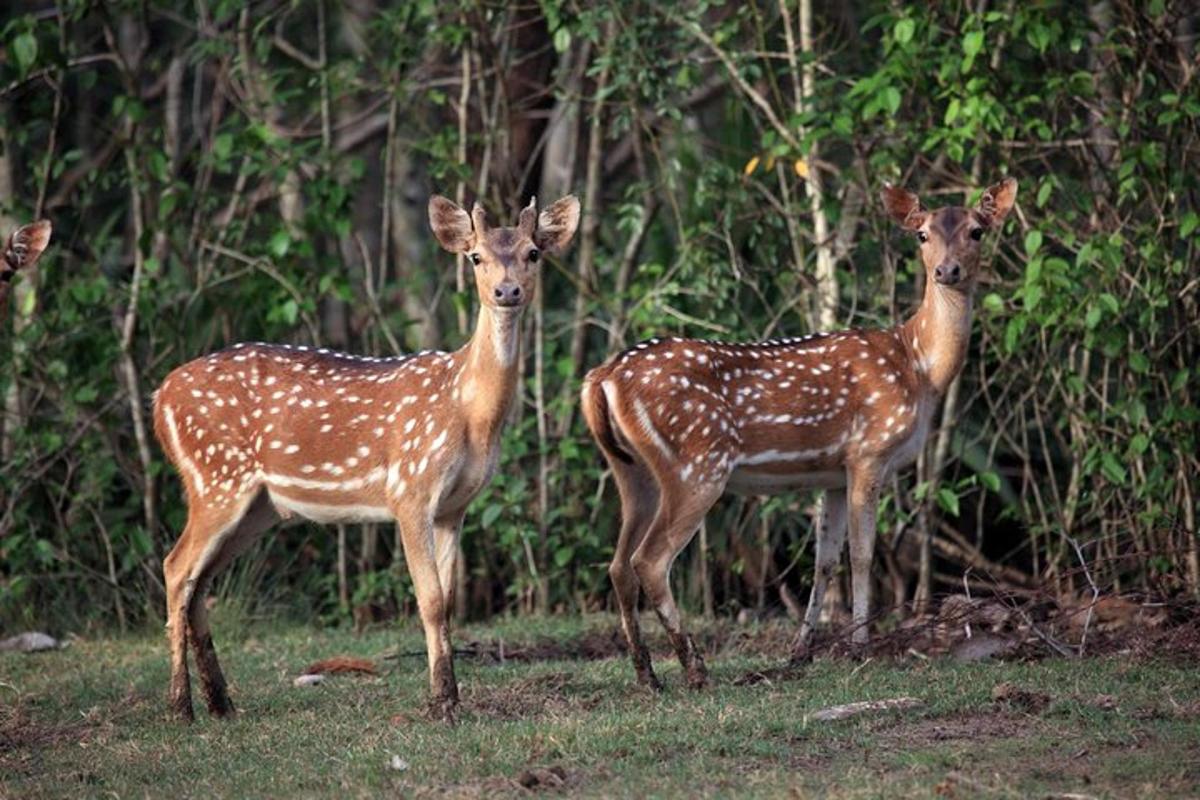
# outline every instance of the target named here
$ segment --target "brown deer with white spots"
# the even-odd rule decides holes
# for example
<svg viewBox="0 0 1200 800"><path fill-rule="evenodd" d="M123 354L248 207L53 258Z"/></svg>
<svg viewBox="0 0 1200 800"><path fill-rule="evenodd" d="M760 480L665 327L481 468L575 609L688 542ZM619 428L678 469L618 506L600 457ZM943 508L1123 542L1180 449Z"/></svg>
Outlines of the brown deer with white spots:
<svg viewBox="0 0 1200 800"><path fill-rule="evenodd" d="M669 584L670 567L715 501L727 491L755 496L811 487L825 489L824 515L817 539L814 585L793 657L803 658L849 526L855 643L867 642L871 567L879 493L890 473L914 460L926 440L935 406L963 365L970 333L972 302L984 232L998 227L1013 206L1018 185L1009 178L986 190L976 208L949 207L927 212L915 194L888 185L881 194L888 215L918 238L927 279L923 301L913 317L889 329L860 329L744 344L675 339L645 341L588 373L581 393L586 422L612 470L622 503L622 523L610 572L639 683L660 689L640 633L637 612L640 589L658 614L694 689L707 682L703 659L683 627Z"/></svg>
<svg viewBox="0 0 1200 800"><path fill-rule="evenodd" d="M7 298L12 281L18 271L31 267L39 258L49 243L52 228L49 220L40 220L18 228L10 237L3 254L3 262L0 266L0 320L4 317L7 307Z"/></svg>
<svg viewBox="0 0 1200 800"><path fill-rule="evenodd" d="M361 357L299 346L242 343L184 365L171 372L154 397L156 436L184 482L188 507L187 527L164 562L171 667L170 703L181 718L193 718L186 651L192 649L210 714L227 715L233 710L211 638L204 597L214 577L278 519L302 518L323 523L394 520L398 525L426 639L434 712L451 720L458 698L449 629L458 539L466 507L493 475L499 459L499 438L518 379L519 319L533 292L542 255L563 252L579 222L579 201L569 195L539 213L534 201L520 213L517 227L491 228L478 204L470 215L451 201L435 195L429 202L429 221L439 243L450 252L466 254L472 263L481 307L473 337L459 350L386 358Z"/></svg>

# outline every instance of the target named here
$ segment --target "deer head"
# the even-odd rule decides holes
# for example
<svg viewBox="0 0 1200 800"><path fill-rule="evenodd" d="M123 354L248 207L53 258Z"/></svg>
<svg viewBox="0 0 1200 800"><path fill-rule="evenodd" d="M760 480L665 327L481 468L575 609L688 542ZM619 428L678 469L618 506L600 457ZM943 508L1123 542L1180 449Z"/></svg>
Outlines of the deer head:
<svg viewBox="0 0 1200 800"><path fill-rule="evenodd" d="M579 200L570 194L538 213L535 197L520 213L516 227L493 228L489 227L484 209L477 202L470 215L456 203L436 194L429 201L430 225L440 244L450 252L467 255L473 266L476 284L481 303L495 310L519 311L531 300L543 254L558 254L566 248L578 226L580 215Z"/></svg>
<svg viewBox="0 0 1200 800"><path fill-rule="evenodd" d="M1017 190L1017 181L1010 177L988 188L974 208L947 207L929 211L923 207L917 195L902 188L886 185L882 192L882 199L889 216L904 229L914 233L920 243L919 253L930 281L965 292L973 290L977 276L981 241L986 231L1001 224L1013 206Z"/></svg>

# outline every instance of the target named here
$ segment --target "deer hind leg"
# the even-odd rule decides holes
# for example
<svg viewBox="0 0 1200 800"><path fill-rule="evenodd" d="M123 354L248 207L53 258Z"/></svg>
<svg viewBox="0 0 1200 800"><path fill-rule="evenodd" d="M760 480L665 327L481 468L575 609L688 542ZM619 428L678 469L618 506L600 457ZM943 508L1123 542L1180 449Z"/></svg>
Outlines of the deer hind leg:
<svg viewBox="0 0 1200 800"><path fill-rule="evenodd" d="M215 577L239 555L247 550L260 535L279 519L265 493L260 491L227 535L221 538L219 548L202 568L196 582L188 609L188 635L209 713L221 717L232 714L235 709L228 696L227 684L220 666L212 639L205 599Z"/></svg>
<svg viewBox="0 0 1200 800"><path fill-rule="evenodd" d="M876 535L876 519L880 490L882 483L882 471L875 463L852 465L848 470L848 496L849 540L852 582L853 630L852 641L859 645L868 643L871 596L871 571Z"/></svg>
<svg viewBox="0 0 1200 800"><path fill-rule="evenodd" d="M405 560L412 578L426 641L432 700L432 714L452 723L459 698L453 663L453 652L449 635L447 598L442 588L434 546L435 537L433 521L427 507L411 500L393 505L393 512L399 525Z"/></svg>
<svg viewBox="0 0 1200 800"><path fill-rule="evenodd" d="M845 488L827 490L823 500L820 528L816 540L814 578L809 602L793 650L791 660L795 663L805 661L811 656L810 647L814 629L818 621L825 593L837 564L845 541L847 526L847 493Z"/></svg>
<svg viewBox="0 0 1200 800"><path fill-rule="evenodd" d="M632 564L648 600L658 614L685 671L689 688L701 689L707 681L707 672L703 659L691 636L684 631L679 612L670 587L670 570L679 552L691 541L705 514L722 493L724 482L688 486L673 481L660 485L661 499L658 512L632 558Z"/></svg>
<svg viewBox="0 0 1200 800"><path fill-rule="evenodd" d="M649 652L641 636L638 609L638 602L641 585L630 561L653 520L659 504L659 493L651 473L640 463L629 464L612 458L612 469L621 499L622 525L609 572L614 589L621 618L622 626L639 684L661 692L662 686L653 671Z"/></svg>

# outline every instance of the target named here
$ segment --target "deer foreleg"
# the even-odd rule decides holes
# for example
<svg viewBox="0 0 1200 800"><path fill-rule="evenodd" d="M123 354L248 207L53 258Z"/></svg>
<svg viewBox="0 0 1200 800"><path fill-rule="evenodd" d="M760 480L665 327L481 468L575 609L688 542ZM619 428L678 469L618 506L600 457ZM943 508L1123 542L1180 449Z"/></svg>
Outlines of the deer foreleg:
<svg viewBox="0 0 1200 800"><path fill-rule="evenodd" d="M876 534L876 518L880 489L882 481L881 469L874 463L851 466L848 470L848 501L850 557L852 574L853 614L854 631L851 639L856 644L866 644L869 638L871 570Z"/></svg>
<svg viewBox="0 0 1200 800"><path fill-rule="evenodd" d="M429 510L412 504L396 506L393 511L399 524L405 559L412 578L426 642L432 699L432 712L449 722L453 720L459 697L453 665L453 653L447 620L448 606L446 595L443 591L436 558L434 524Z"/></svg>

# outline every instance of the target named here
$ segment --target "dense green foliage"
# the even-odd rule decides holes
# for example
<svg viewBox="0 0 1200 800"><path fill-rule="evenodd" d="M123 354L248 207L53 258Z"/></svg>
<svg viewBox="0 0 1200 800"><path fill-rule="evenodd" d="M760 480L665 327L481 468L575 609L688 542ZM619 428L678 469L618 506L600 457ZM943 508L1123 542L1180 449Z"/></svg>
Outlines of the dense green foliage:
<svg viewBox="0 0 1200 800"><path fill-rule="evenodd" d="M913 248L885 219L875 198L884 179L917 189L930 204L971 202L985 184L1008 173L1022 185L1014 219L988 245L993 267L981 294L968 366L919 467L899 477L885 510L878 564L895 608L960 582L965 565L1012 588L1074 593L1088 584L1169 594L1200 591L1196 528L1198 342L1197 15L1186 2L895 3L818 3L809 37L800 31L805 4L586 3L546 0L539 5L409 2L60 2L56 11L0 19L0 206L6 226L43 214L55 222L55 241L37 274L21 279L0 343L4 411L0 484L0 626L157 618L160 561L185 522L179 486L148 432L148 396L172 366L240 339L316 343L366 353L462 344L475 297L450 255L437 250L423 217L429 192L482 202L506 220L535 193L545 202L573 190L584 200L584 225L571 252L546 268L538 305L527 314L524 377L498 476L466 519L464 613L604 606L618 501L575 409L579 376L618 347L657 333L748 339L817 329L825 302L839 326L889 324L921 295ZM389 530L290 528L234 567L226 591L338 620L349 606L390 609L410 602ZM809 497L723 501L677 569L693 608L773 604L778 585L805 590Z"/></svg>

